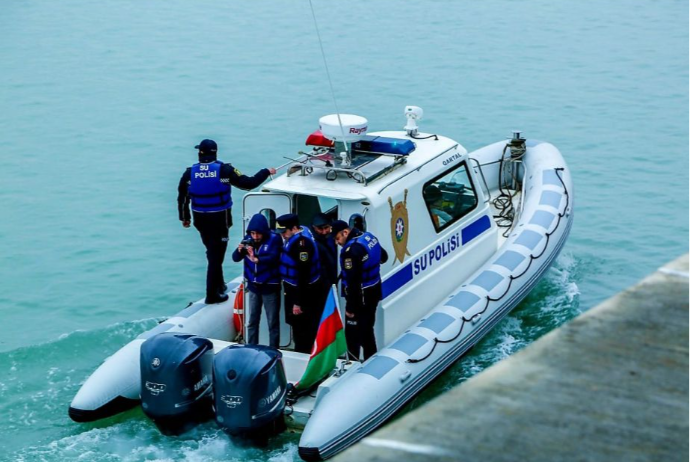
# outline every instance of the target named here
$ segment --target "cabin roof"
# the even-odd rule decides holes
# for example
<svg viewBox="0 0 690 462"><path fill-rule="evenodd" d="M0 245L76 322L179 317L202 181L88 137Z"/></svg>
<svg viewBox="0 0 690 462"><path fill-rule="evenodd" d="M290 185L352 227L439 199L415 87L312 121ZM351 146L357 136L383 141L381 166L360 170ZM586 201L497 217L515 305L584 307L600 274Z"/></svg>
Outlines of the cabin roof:
<svg viewBox="0 0 690 462"><path fill-rule="evenodd" d="M465 154L465 150L457 142L449 138L438 135L438 141L431 134L419 133L418 138L432 136L425 140L413 139L417 149L407 156L407 163L392 169L389 173L366 184L360 183L340 172L335 180L327 180L325 168L315 168L311 174L305 176L295 173L290 176L284 174L264 185L263 189L278 192L283 192L303 194L349 200L361 200L378 195L382 188L409 174L431 160L456 146ZM359 170L368 176L386 168L394 162L394 157L381 156ZM408 140L412 139L404 131L383 131L369 134L373 135ZM323 166L323 162L314 159L310 165Z"/></svg>

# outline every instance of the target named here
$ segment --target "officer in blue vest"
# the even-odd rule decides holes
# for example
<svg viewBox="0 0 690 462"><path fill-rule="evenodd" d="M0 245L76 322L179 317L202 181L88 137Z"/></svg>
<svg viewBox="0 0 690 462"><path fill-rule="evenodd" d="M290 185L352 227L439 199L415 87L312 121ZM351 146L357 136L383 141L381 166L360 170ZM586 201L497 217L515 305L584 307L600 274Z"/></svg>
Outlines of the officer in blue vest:
<svg viewBox="0 0 690 462"><path fill-rule="evenodd" d="M280 268L285 296L285 302L286 322L292 326L295 351L309 354L313 346L323 308L320 298L322 291L320 260L318 250L312 234L308 227L300 227L297 215L291 214L286 214L277 218L276 230L281 234L284 242Z"/></svg>
<svg viewBox="0 0 690 462"><path fill-rule="evenodd" d="M368 232L362 232L356 228L350 228L348 224L340 219L332 224L332 230L336 241L342 248L340 256L342 287L346 301L346 323L345 330L348 353L355 361L360 359L360 347L363 352L363 359L366 360L377 352L374 330L375 316L378 305L382 298L380 270L380 265L387 262L388 255L374 235Z"/></svg>
<svg viewBox="0 0 690 462"><path fill-rule="evenodd" d="M259 344L259 330L262 304L266 312L269 331L269 346L279 349L280 337L280 256L283 244L281 236L270 230L267 219L261 214L255 214L251 219L247 227L248 233L233 253L232 258L234 262L244 261L244 278L246 282L246 292L247 308L249 312L247 326L247 344Z"/></svg>
<svg viewBox="0 0 690 462"><path fill-rule="evenodd" d="M199 162L186 169L180 180L178 188L178 208L179 218L184 228L189 228L193 217L194 226L200 233L202 241L205 246L208 263L205 302L209 304L225 302L228 298L222 268L228 241L228 231L232 225L231 206L232 208L231 185L247 190L255 189L276 171L271 168L264 168L251 177L244 175L230 165L217 160L217 144L214 140L205 139L194 148L198 149ZM189 209L191 201L192 215Z"/></svg>

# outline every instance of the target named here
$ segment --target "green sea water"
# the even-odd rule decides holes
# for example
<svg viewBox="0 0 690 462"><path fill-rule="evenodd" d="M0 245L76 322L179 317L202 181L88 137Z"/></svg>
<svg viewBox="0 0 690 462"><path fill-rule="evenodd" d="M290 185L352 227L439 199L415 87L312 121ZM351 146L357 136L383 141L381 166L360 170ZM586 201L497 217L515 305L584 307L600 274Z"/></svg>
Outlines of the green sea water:
<svg viewBox="0 0 690 462"><path fill-rule="evenodd" d="M318 127L318 117L335 112L308 1L145 1L27 0L3 2L0 18L0 360L0 461L297 460L297 434L286 433L263 448L237 446L209 423L179 438L164 437L137 409L93 424L77 424L67 418L67 407L82 382L107 357L131 339L203 295L206 261L197 232L180 227L175 203L178 178L195 157L194 145L203 137L218 140L220 158L251 174L262 167L279 165L302 148L306 136ZM497 362L688 250L688 3L681 1L430 1L313 1L340 111L367 116L371 130L402 129L404 106L412 104L425 108L422 130L450 136L471 150L508 137L513 129L556 145L566 158L574 179L576 220L568 243L553 267L526 300L479 344L405 408L412 409ZM237 276L241 269L228 261L226 276ZM233 227L230 240L239 241L239 228Z"/></svg>

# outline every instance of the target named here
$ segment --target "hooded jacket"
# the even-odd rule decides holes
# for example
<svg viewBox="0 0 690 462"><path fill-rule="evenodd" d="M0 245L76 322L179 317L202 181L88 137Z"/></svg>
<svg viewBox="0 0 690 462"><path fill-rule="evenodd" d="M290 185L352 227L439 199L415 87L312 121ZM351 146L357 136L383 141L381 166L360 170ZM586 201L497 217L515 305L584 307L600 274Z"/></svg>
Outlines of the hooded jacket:
<svg viewBox="0 0 690 462"><path fill-rule="evenodd" d="M265 294L280 291L280 257L282 246L282 238L276 233L271 231L265 216L256 213L251 219L247 227L247 234L244 239L251 240L251 231L262 233L262 240L254 245L254 254L258 259L257 263L250 260L246 251L235 249L231 257L235 262L244 261L244 276L247 283L247 289L255 293Z"/></svg>

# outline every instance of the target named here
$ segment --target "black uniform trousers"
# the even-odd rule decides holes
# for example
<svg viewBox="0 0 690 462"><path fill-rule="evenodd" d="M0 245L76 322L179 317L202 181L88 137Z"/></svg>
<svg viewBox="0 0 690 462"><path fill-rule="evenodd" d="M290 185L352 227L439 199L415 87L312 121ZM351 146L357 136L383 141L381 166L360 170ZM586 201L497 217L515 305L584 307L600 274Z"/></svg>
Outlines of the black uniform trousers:
<svg viewBox="0 0 690 462"><path fill-rule="evenodd" d="M363 360L366 360L377 352L376 342L374 328L377 308L381 298L380 282L378 287L364 289L363 294L363 305L350 309L350 302L346 307L346 311L356 314L353 318L346 317L345 331L348 354L349 358L359 360L360 356L360 350L363 350Z"/></svg>
<svg viewBox="0 0 690 462"><path fill-rule="evenodd" d="M202 212L193 212L194 226L199 232L203 243L206 248L206 252L208 264L207 268L206 289L206 297L214 298L218 297L225 283L222 266L223 264L228 244L229 229L232 225L231 214L231 210L227 209L226 211L201 213Z"/></svg>
<svg viewBox="0 0 690 462"><path fill-rule="evenodd" d="M295 351L303 353L310 353L317 335L318 327L323 311L325 299L321 299L324 292L324 285L320 280L310 285L309 293L314 295L305 300L304 299L301 306L302 314L298 315L294 315L292 311L294 300L289 290L285 292L285 310L286 322L292 327L292 331Z"/></svg>

